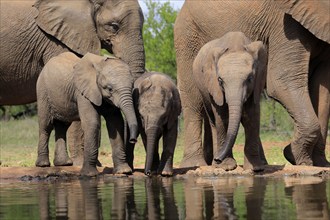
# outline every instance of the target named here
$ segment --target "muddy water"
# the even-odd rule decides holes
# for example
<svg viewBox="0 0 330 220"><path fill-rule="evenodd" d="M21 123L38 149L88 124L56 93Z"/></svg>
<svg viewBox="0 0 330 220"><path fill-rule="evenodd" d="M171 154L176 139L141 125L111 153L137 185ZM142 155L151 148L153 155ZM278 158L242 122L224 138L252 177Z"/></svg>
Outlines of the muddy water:
<svg viewBox="0 0 330 220"><path fill-rule="evenodd" d="M275 178L253 177L205 178L115 178L111 176L105 176L98 179L62 181L1 183L0 194L0 219L122 219L252 219L270 219L330 219L330 179L324 179L317 177L293 177Z"/></svg>

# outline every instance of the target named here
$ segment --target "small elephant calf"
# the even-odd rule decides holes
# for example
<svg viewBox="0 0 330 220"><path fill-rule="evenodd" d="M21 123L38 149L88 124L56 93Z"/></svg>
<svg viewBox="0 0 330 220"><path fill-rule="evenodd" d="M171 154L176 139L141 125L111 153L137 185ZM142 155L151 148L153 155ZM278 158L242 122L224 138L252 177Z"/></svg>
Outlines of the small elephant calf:
<svg viewBox="0 0 330 220"><path fill-rule="evenodd" d="M232 154L232 149L239 129L240 121L244 125L246 139L244 151L245 155L244 169L252 169L256 171L263 170L266 162L259 135L260 119L260 95L265 86L267 61L267 53L262 41L257 41L253 42L249 39L241 32L230 32L219 38L211 41L207 43L201 48L196 57L193 64L193 77L202 98L205 110L208 116L212 132L213 149L215 162L220 164L221 167L227 170L235 169L237 165Z"/></svg>
<svg viewBox="0 0 330 220"><path fill-rule="evenodd" d="M111 57L103 57L88 53L82 58L77 57L74 53L66 52L52 58L45 66L40 74L37 83L37 93L39 128L39 134L38 157L36 162L36 166L43 167L50 166L48 143L50 134L53 128L55 128L55 142L56 140L54 165L72 165L72 162L68 155L66 145L66 132L71 122L80 120L84 134L84 159L83 166L81 170L82 175L94 176L98 174L96 167L98 153L100 133L100 114L105 118L109 137L113 150L113 160L115 173L131 173L132 171L126 160L124 142L124 122L120 110L122 110L124 114L130 130L130 142L135 143L138 133L138 126L132 99L133 79L128 65L119 59Z"/></svg>
<svg viewBox="0 0 330 220"><path fill-rule="evenodd" d="M181 112L181 104L178 90L175 84L167 75L156 72L149 72L144 74L134 82L133 96L136 113L138 117L139 130L147 153L145 168L145 174L149 176L154 172L158 171L161 175L170 176L173 174L173 156L176 144L178 128L178 117ZM159 140L163 135L163 150L160 161L158 152L159 144Z"/></svg>

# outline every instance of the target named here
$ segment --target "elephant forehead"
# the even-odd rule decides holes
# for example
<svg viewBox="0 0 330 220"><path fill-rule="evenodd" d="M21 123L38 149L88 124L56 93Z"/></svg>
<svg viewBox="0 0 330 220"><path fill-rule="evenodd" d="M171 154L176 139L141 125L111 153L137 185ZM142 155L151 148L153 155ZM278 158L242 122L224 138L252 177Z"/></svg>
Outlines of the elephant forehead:
<svg viewBox="0 0 330 220"><path fill-rule="evenodd" d="M233 70L237 69L238 70L242 70L246 69L247 71L251 70L252 67L254 62L252 55L246 52L243 52L239 53L229 53L224 55L219 59L218 63L218 67L220 71Z"/></svg>
<svg viewBox="0 0 330 220"><path fill-rule="evenodd" d="M154 90L150 90L146 92L140 97L139 103L140 109L144 111L151 111L157 109L165 108L166 96L165 94L160 91Z"/></svg>

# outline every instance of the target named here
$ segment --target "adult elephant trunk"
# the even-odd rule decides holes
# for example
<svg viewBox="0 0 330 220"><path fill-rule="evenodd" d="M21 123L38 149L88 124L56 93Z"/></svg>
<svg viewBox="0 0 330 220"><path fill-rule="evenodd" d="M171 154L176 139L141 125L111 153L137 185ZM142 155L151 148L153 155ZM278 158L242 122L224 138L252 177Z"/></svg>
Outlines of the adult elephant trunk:
<svg viewBox="0 0 330 220"><path fill-rule="evenodd" d="M239 102L234 104L229 104L229 121L226 138L224 143L221 149L219 149L217 154L215 158L214 159L217 163L221 163L228 155L234 144L236 139L239 127L241 117L242 113L242 109L243 103Z"/></svg>
<svg viewBox="0 0 330 220"><path fill-rule="evenodd" d="M113 52L116 57L118 57L128 64L132 73L134 80L134 81L145 72L145 54L143 41L142 36L141 34L137 36L136 35L136 31L133 30L131 35L126 36L122 43L121 41L120 46L113 45Z"/></svg>
<svg viewBox="0 0 330 220"><path fill-rule="evenodd" d="M119 103L119 106L123 113L127 122L129 129L130 133L129 142L133 144L137 142L138 128L137 121L134 108L133 106L133 102L131 96L129 92L128 92L122 96Z"/></svg>
<svg viewBox="0 0 330 220"><path fill-rule="evenodd" d="M158 127L150 127L147 131L146 129L147 142L147 146L146 148L147 154L145 166L145 173L148 177L149 176L152 174L151 168L152 169L153 162L154 158L155 150L158 150L157 146L158 138Z"/></svg>

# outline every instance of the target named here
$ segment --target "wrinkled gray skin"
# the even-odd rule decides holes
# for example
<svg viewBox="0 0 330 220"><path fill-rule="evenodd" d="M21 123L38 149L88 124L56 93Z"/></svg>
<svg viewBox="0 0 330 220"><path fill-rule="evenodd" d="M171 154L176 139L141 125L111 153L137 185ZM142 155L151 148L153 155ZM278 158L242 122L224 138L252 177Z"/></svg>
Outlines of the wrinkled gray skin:
<svg viewBox="0 0 330 220"><path fill-rule="evenodd" d="M252 169L256 171L263 170L264 160L265 158L259 135L260 119L260 95L265 85L267 54L262 41L251 42L242 32L229 32L222 37L211 41L207 43L201 48L194 61L193 66L193 76L198 90L202 97L205 110L208 116L212 131L214 159L220 166L226 170L232 170L236 168L237 164L233 157L232 148L235 142L240 122L243 124L246 136L244 169Z"/></svg>
<svg viewBox="0 0 330 220"><path fill-rule="evenodd" d="M23 1L1 1L0 16L0 105L16 105L30 103L36 101L36 83L40 72L49 59L69 50L79 56L83 56L88 52L99 54L102 47L126 62L130 67L134 78L138 78L144 72L145 58L142 35L143 15L137 0L85 0L73 1L51 0L40 0L34 1L27 0ZM82 133L78 131L81 124L73 123L76 127L70 130L75 138L73 142L80 151L74 154L82 154Z"/></svg>
<svg viewBox="0 0 330 220"><path fill-rule="evenodd" d="M139 129L147 154L145 166L145 174L149 176L156 172L165 176L171 176L173 173L173 156L176 144L178 128L178 117L181 112L181 104L179 94L175 84L167 75L156 72L149 72L144 74L134 82L133 96L136 113L139 124ZM160 160L158 151L159 147L159 141L162 136L163 138L163 151Z"/></svg>
<svg viewBox="0 0 330 220"><path fill-rule="evenodd" d="M55 137L56 141L54 165L71 165L72 162L67 153L66 144L66 133L71 122L80 120L84 134L84 159L83 166L81 170L81 175L93 176L98 174L96 164L98 155L100 128L100 115L102 115L105 119L111 145L113 149L113 160L115 173L131 173L132 171L126 161L124 141L124 122L122 116L117 110L119 108L123 111L130 130L130 142L135 143L138 131L138 126L133 104L132 94L133 82L130 70L127 64L117 58L104 57L88 53L81 59L71 52L66 52L53 58L46 64L39 77L37 83L37 93L39 128L39 134L38 157L36 162L36 166L43 167L50 166L48 145L50 133L54 127L55 131Z"/></svg>
<svg viewBox="0 0 330 220"><path fill-rule="evenodd" d="M207 165L204 154L210 141L211 137L206 134L202 142L202 126L205 116L201 97L192 78L192 64L200 48L206 43L221 36L230 31L240 31L253 41L260 40L264 42L268 51L268 60L266 86L268 94L283 105L293 119L295 129L291 144L285 148L284 155L289 162L299 165L330 166L325 156L325 136L329 119L329 108L320 108L322 103L326 103L329 98L329 87L325 87L326 94L321 96L316 93L309 93L309 84L321 88L326 85L315 79L329 77L330 44L329 25L330 21L329 12L330 2L326 0L314 1L300 0L270 1L266 0L254 1L247 0L239 1L200 1L186 0L175 22L174 33L178 74L177 72L178 86L182 102L184 122L184 157L181 164L182 167L201 165Z"/></svg>

